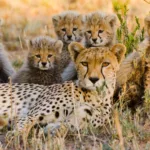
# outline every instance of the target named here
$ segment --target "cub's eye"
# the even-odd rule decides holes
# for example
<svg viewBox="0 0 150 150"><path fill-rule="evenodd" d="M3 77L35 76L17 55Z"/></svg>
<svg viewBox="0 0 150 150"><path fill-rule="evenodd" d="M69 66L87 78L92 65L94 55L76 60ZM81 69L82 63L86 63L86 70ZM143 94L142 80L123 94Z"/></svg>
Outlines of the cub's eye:
<svg viewBox="0 0 150 150"><path fill-rule="evenodd" d="M65 32L67 30L64 28L60 29Z"/></svg>
<svg viewBox="0 0 150 150"><path fill-rule="evenodd" d="M102 66L105 67L106 67L111 63L107 62L103 62Z"/></svg>
<svg viewBox="0 0 150 150"><path fill-rule="evenodd" d="M99 30L99 33L103 33L104 30Z"/></svg>
<svg viewBox="0 0 150 150"><path fill-rule="evenodd" d="M90 29L88 32L87 30L87 33L91 34L91 33Z"/></svg>
<svg viewBox="0 0 150 150"><path fill-rule="evenodd" d="M38 57L36 58L38 58L42 57L38 54L34 56Z"/></svg>
<svg viewBox="0 0 150 150"><path fill-rule="evenodd" d="M76 31L77 29L78 28L73 28L73 31Z"/></svg>
<svg viewBox="0 0 150 150"><path fill-rule="evenodd" d="M86 62L82 62L80 63L84 66L88 66L88 63Z"/></svg>
<svg viewBox="0 0 150 150"><path fill-rule="evenodd" d="M52 54L50 54L49 53L48 58L52 57Z"/></svg>

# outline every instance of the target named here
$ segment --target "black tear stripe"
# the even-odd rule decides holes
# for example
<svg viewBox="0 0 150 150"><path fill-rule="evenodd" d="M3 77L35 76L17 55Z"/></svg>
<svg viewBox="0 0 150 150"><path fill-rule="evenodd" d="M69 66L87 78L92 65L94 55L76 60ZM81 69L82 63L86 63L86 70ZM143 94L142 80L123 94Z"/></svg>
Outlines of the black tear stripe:
<svg viewBox="0 0 150 150"><path fill-rule="evenodd" d="M84 109L85 112L91 116L92 116L92 111L88 109Z"/></svg>
<svg viewBox="0 0 150 150"><path fill-rule="evenodd" d="M74 32L72 30L72 33L75 37L76 40L76 36Z"/></svg>
<svg viewBox="0 0 150 150"><path fill-rule="evenodd" d="M105 77L102 71L103 67L101 67L101 73L105 81ZM106 83L106 81L104 85L106 86L107 90L108 88L108 87Z"/></svg>
<svg viewBox="0 0 150 150"><path fill-rule="evenodd" d="M101 40L101 38L99 34L98 32L98 36Z"/></svg>

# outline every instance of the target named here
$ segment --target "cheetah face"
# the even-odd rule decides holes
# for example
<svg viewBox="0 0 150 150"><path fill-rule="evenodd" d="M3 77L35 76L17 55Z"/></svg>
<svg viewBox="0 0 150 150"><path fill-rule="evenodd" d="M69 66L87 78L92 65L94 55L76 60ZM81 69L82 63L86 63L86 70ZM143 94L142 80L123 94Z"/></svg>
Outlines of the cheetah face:
<svg viewBox="0 0 150 150"><path fill-rule="evenodd" d="M64 13L59 15L53 16L52 20L53 22L54 27L57 35L59 39L63 41L63 42L68 44L72 42L73 41L75 41L80 42L83 38L83 34L82 30L83 24L83 19L81 15L75 12L66 12Z"/></svg>
<svg viewBox="0 0 150 150"><path fill-rule="evenodd" d="M42 70L48 70L52 68L54 68L56 62L62 50L63 45L62 41L58 40L58 41L53 40L48 37L41 37L41 40L40 37L35 39L31 41L30 42L30 51L28 56L29 64L33 67Z"/></svg>
<svg viewBox="0 0 150 150"><path fill-rule="evenodd" d="M103 14L99 12L95 12L95 13L90 14L86 16L85 27L85 35L86 43L89 47L93 47L106 46L111 44L114 39L115 35L114 24L115 26L116 20L116 16L112 15L109 15Z"/></svg>
<svg viewBox="0 0 150 150"><path fill-rule="evenodd" d="M115 45L112 49L110 49L107 47L102 47L96 48L98 47L87 48L89 49L84 48L81 44L74 42L69 45L69 50L72 58L75 63L76 68L77 70L79 83L81 87L91 90L95 90L97 88L101 88L105 83L107 84L112 83L115 79L116 81L116 73L119 68L119 65L124 56L125 52L125 46L121 44L119 44Z"/></svg>

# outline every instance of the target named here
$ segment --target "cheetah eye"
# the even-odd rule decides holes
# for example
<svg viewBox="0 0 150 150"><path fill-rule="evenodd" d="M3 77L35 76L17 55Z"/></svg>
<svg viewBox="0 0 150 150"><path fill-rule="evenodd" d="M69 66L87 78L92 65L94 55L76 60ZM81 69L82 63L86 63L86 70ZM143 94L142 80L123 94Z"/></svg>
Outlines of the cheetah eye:
<svg viewBox="0 0 150 150"><path fill-rule="evenodd" d="M38 58L42 57L38 54L34 56L38 57L36 58Z"/></svg>
<svg viewBox="0 0 150 150"><path fill-rule="evenodd" d="M88 63L86 62L81 62L82 65L87 67L88 65Z"/></svg>
<svg viewBox="0 0 150 150"><path fill-rule="evenodd" d="M87 30L87 33L91 34L91 33L90 29L88 32Z"/></svg>
<svg viewBox="0 0 150 150"><path fill-rule="evenodd" d="M78 28L73 28L73 31L76 31L77 29Z"/></svg>
<svg viewBox="0 0 150 150"><path fill-rule="evenodd" d="M102 67L106 67L111 64L108 62L103 62Z"/></svg>
<svg viewBox="0 0 150 150"><path fill-rule="evenodd" d="M104 30L99 30L99 33L103 33Z"/></svg>
<svg viewBox="0 0 150 150"><path fill-rule="evenodd" d="M62 28L61 30L65 32L66 30L66 28Z"/></svg>
<svg viewBox="0 0 150 150"><path fill-rule="evenodd" d="M52 57L52 54L50 54L49 53L48 58Z"/></svg>

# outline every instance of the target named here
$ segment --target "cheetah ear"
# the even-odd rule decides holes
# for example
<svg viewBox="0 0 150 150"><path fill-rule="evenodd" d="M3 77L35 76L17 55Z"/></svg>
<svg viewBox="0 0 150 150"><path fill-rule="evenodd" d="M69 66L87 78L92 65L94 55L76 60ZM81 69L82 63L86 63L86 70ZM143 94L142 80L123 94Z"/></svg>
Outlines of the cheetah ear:
<svg viewBox="0 0 150 150"><path fill-rule="evenodd" d="M124 58L126 52L126 48L125 45L118 43L119 44L115 44L112 48L111 51L113 52L117 59L119 64L121 63Z"/></svg>
<svg viewBox="0 0 150 150"><path fill-rule="evenodd" d="M114 28L115 24L116 26L117 19L116 15L112 14L113 15L107 15L106 18L107 22L108 21L112 28Z"/></svg>
<svg viewBox="0 0 150 150"><path fill-rule="evenodd" d="M62 18L58 15L56 15L52 17L52 21L54 26L58 26L59 20Z"/></svg>
<svg viewBox="0 0 150 150"><path fill-rule="evenodd" d="M70 54L71 57L74 62L76 61L76 59L81 51L86 48L82 47L84 46L77 42L73 42L71 43L70 43L68 47Z"/></svg>
<svg viewBox="0 0 150 150"><path fill-rule="evenodd" d="M144 22L145 22L146 29L150 37L150 15L149 15L145 18Z"/></svg>
<svg viewBox="0 0 150 150"><path fill-rule="evenodd" d="M56 41L55 44L56 51L59 55L62 51L63 45L63 42L60 40Z"/></svg>

